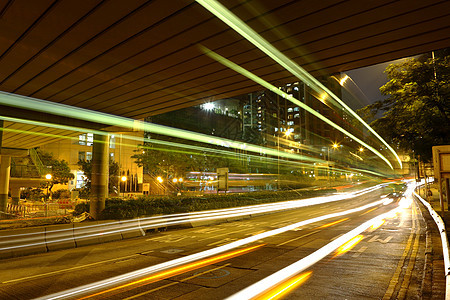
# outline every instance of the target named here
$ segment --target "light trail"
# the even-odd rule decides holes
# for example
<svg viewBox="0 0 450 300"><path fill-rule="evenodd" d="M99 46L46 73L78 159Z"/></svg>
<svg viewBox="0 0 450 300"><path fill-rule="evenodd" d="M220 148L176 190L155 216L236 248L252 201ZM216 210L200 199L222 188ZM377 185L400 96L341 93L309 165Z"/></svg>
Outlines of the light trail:
<svg viewBox="0 0 450 300"><path fill-rule="evenodd" d="M312 273L311 271L296 276L290 279L283 283L279 286L271 290L264 294L254 298L256 300L271 300L280 299L291 291L296 288L303 283L308 280Z"/></svg>
<svg viewBox="0 0 450 300"><path fill-rule="evenodd" d="M353 248L364 238L363 235L357 235L347 242L338 248L334 257L340 256L341 255L349 251ZM370 228L370 229L374 228L373 224ZM376 222L379 224L378 219Z"/></svg>
<svg viewBox="0 0 450 300"><path fill-rule="evenodd" d="M349 220L349 218L345 218L338 220L321 226L318 228L325 228L330 227L345 221Z"/></svg>
<svg viewBox="0 0 450 300"><path fill-rule="evenodd" d="M226 218L260 214L316 205L332 202L350 199L377 190L387 184L379 184L379 185L361 190L353 193L343 193L335 195L263 204L224 209L204 211L180 214L175 214L164 216L141 218L82 227L47 231L45 233L47 239L43 239L43 232L3 236L0 237L0 252L11 251L15 249L72 241L85 238L104 237L108 235L119 234L139 230L145 235L145 230L156 228L185 224L191 222L214 220L218 220Z"/></svg>
<svg viewBox="0 0 450 300"><path fill-rule="evenodd" d="M389 212L382 214L367 221L352 230L341 236L300 260L265 278L255 283L227 298L227 300L231 300L252 299L271 289L285 281L287 279L307 269L344 245L371 227L374 223L378 223L380 219L382 219L394 211L399 211L399 206ZM354 242L363 239L361 238L357 238Z"/></svg>
<svg viewBox="0 0 450 300"><path fill-rule="evenodd" d="M266 147L245 143L208 135L151 123L94 111L46 101L34 98L8 93L0 91L0 105L2 105L53 114L65 117L72 118L108 125L116 126L131 129L138 131L144 131L174 137L181 138L187 140L201 142L207 144L229 148L249 151L263 155L268 155L299 160L310 160L309 157Z"/></svg>
<svg viewBox="0 0 450 300"><path fill-rule="evenodd" d="M155 282L163 279L171 277L209 265L233 258L253 251L265 245L264 244L261 244L253 246L227 253L207 259L202 260L164 271L144 278L106 290L93 294L80 298L79 300L91 298L118 290L132 287L134 289L136 285L140 286Z"/></svg>
<svg viewBox="0 0 450 300"><path fill-rule="evenodd" d="M253 243L259 240L279 234L302 226L332 218L334 218L361 211L375 206L382 205L383 200L379 200L374 202L355 208L340 212L321 216L302 221L280 228L268 231L258 234L221 246L193 254L162 263L138 270L79 287L38 298L50 300L63 299L79 297L88 293L93 293L100 290L109 288L113 286L134 280L173 268L215 255L228 251L232 249ZM332 242L342 241L342 237ZM236 298L240 300L245 298Z"/></svg>
<svg viewBox="0 0 450 300"><path fill-rule="evenodd" d="M209 49L203 46L200 46L204 53L219 62L233 70L243 75L264 87L290 101L300 107L329 125L343 133L357 142L369 150L380 158L393 170L393 166L380 152L340 126L330 120L294 97L290 94L285 93L268 82L259 77L240 66L234 63Z"/></svg>
<svg viewBox="0 0 450 300"><path fill-rule="evenodd" d="M286 56L263 38L249 26L216 0L195 0L201 5L251 43L299 79L306 83L315 91L320 95L325 93L329 99L337 102L373 134L386 146L396 158L401 168L402 168L402 164L400 158L391 146L374 130L360 117L338 97L305 70Z"/></svg>

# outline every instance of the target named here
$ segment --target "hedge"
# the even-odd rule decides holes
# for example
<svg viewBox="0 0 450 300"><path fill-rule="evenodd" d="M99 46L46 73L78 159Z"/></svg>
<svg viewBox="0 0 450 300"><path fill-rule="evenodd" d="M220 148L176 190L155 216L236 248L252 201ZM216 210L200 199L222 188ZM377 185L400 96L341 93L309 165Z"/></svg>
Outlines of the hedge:
<svg viewBox="0 0 450 300"><path fill-rule="evenodd" d="M270 203L311 197L315 197L337 191L334 189L320 189L322 190L290 191L281 191L259 192L237 194L212 194L200 196L142 196L135 200L124 200L117 198L106 199L105 208L98 219L106 220L115 219L129 219L138 217L165 214L183 213L206 210L235 207L266 203ZM89 202L77 204L73 213L75 216L85 212L89 212Z"/></svg>

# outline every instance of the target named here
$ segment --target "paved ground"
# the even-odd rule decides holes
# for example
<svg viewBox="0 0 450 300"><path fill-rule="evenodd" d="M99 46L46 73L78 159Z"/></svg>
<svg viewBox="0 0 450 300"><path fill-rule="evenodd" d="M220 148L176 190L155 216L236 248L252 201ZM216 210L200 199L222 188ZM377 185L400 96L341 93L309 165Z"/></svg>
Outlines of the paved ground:
<svg viewBox="0 0 450 300"><path fill-rule="evenodd" d="M184 257L301 221L333 212L344 211L378 200L387 191L378 191L354 199L319 205L210 226L149 233L145 237L0 261L0 299L29 299L62 291ZM307 281L301 281L286 295L286 299L421 299L443 299L442 273L438 270L443 261L438 259L439 245L434 245L433 273L424 275L427 245L426 227L433 224L427 223L417 203L384 222L377 230L362 232L360 241L350 250L339 255L333 252L298 275L307 275ZM236 249L241 250L254 246L253 250L235 254L231 258L218 255L207 258L214 260L175 271L165 276L154 277L147 275L129 280L119 288L114 288L105 293L103 288L96 296L92 291L89 298L128 299L223 299L298 261L375 216L393 209L397 203L381 205L343 216L316 222L256 241ZM436 242L436 231L427 238ZM421 295L425 283L426 295ZM227 254L237 250L233 249L221 254Z"/></svg>

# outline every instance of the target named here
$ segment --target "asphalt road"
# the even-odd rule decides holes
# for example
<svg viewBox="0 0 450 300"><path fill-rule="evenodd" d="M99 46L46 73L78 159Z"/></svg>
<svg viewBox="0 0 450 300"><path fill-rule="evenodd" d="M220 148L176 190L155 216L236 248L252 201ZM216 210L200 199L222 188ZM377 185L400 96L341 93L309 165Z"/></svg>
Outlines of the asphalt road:
<svg viewBox="0 0 450 300"><path fill-rule="evenodd" d="M281 270L320 252L334 241L339 241L347 233L374 217L398 207L398 201L385 205L381 204L319 221L305 221L332 213L343 212L380 200L388 191L381 189L352 199L318 205L202 227L173 229L148 233L145 237L0 261L0 299L31 299L39 297L46 298L61 291L65 298L93 299L223 299L231 296ZM416 299L419 295L424 266L425 222L417 205L413 203L410 207L402 209L378 227L361 232L348 248L329 252L306 268L298 267L290 281L275 285L269 292L273 294L284 295L285 299ZM254 241L225 251L190 261L190 257L202 252L241 241L254 237ZM119 281L117 276L175 261L186 260L181 264L151 271ZM273 231L303 221L307 224L279 231L276 235L269 234ZM101 288L85 286L105 280ZM268 293L259 296L268 299ZM259 239L261 233L267 235ZM71 289L75 294L67 294ZM238 295L237 299L246 298Z"/></svg>

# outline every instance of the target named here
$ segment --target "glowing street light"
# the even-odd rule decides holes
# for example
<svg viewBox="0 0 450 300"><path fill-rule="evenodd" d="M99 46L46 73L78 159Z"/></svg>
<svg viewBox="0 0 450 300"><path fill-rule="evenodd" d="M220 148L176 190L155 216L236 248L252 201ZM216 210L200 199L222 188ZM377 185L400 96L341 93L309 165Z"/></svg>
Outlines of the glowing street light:
<svg viewBox="0 0 450 300"><path fill-rule="evenodd" d="M179 178L178 181L178 182L182 183L180 182L183 182L183 178Z"/></svg>
<svg viewBox="0 0 450 300"><path fill-rule="evenodd" d="M45 215L47 218L48 214L48 206L49 194L49 190L50 180L52 179L52 175L48 173L48 174L45 175L45 177L48 181L47 182L47 192L46 196L45 211Z"/></svg>
<svg viewBox="0 0 450 300"><path fill-rule="evenodd" d="M333 146L334 149L336 149L340 146L336 143L334 143Z"/></svg>
<svg viewBox="0 0 450 300"><path fill-rule="evenodd" d="M363 152L364 150L363 146L362 148L361 146L359 149L359 152Z"/></svg>
<svg viewBox="0 0 450 300"><path fill-rule="evenodd" d="M162 177L158 176L157 179L157 180L159 183L163 183L163 181Z"/></svg>
<svg viewBox="0 0 450 300"><path fill-rule="evenodd" d="M125 176L121 176L121 180L124 184L123 191L122 190L123 197L124 199L125 185L126 180L127 182L127 177Z"/></svg>
<svg viewBox="0 0 450 300"><path fill-rule="evenodd" d="M178 181L178 179L177 178L173 178L172 182L173 180L173 183L177 183Z"/></svg>

